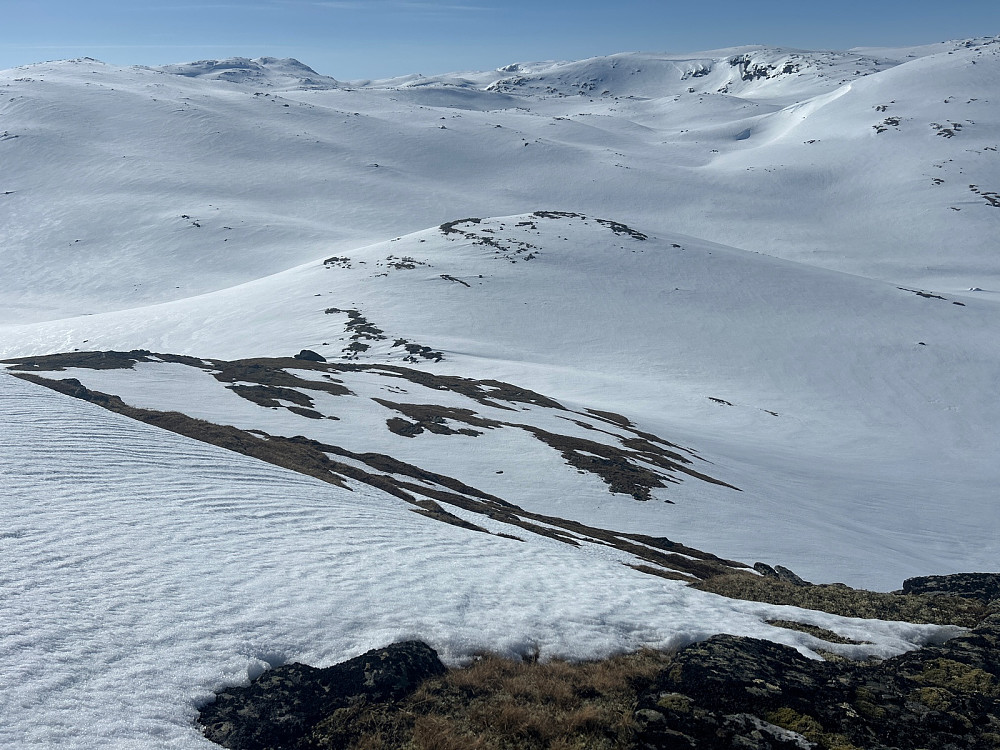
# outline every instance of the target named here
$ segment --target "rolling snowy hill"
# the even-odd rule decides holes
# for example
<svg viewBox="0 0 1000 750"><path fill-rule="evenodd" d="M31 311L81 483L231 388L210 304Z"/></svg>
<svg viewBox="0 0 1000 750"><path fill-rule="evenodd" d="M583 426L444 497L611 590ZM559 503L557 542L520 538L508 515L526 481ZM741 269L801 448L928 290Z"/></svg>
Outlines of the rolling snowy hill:
<svg viewBox="0 0 1000 750"><path fill-rule="evenodd" d="M156 736L164 747L210 747L192 725L196 706L218 689L290 660L330 663L398 638L424 638L455 663L482 649L588 658L645 645L681 645L721 631L856 656L893 654L954 633L947 628L867 621L713 596L684 584L766 561L819 581L892 589L909 576L995 568L1000 555L1000 407L1000 276L996 237L1000 222L1000 37L906 48L825 52L745 47L680 56L629 53L577 62L516 63L495 71L342 82L294 61L263 57L120 69L88 58L0 71L0 360L0 482L5 499L0 650L12 670L3 685L18 718L0 728L4 746L130 747ZM869 644L837 647L770 622L797 619Z"/></svg>

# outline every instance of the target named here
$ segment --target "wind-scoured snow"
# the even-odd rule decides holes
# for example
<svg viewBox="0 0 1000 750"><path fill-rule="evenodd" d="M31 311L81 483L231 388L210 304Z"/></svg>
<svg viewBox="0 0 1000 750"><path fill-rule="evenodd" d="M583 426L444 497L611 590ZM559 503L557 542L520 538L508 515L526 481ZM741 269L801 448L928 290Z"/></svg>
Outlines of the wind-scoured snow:
<svg viewBox="0 0 1000 750"><path fill-rule="evenodd" d="M504 380L574 407L612 410L707 459L704 472L743 491L686 481L654 492L656 503L640 503L626 495L611 496L598 479L553 471L546 450L528 457L509 429L477 438L424 435L410 440L386 432L384 411L345 397L329 407L345 424L321 422L263 409L225 392L209 375L187 384L166 374L175 366L120 371L70 372L90 388L120 395L133 405L169 410L290 436L298 434L432 463L427 467L462 479L524 507L609 528L656 533L730 558L786 564L808 578L892 589L909 576L990 568L999 556L1000 509L994 501L1000 416L993 394L1000 367L1000 335L994 302L930 293L727 248L680 236L638 238L588 217L542 213L455 223L448 235L436 228L317 261L218 293L151 307L6 329L4 357L93 349L137 349L230 359L260 356L289 356L306 347L334 360L432 367L436 372ZM411 389L410 401L468 407ZM428 348L441 362L410 355L400 341ZM192 397L197 381L216 389L217 396ZM355 314L379 332L356 334Z"/></svg>
<svg viewBox="0 0 1000 750"><path fill-rule="evenodd" d="M771 638L806 651L818 646L847 653L889 655L950 634L947 628L848 619L790 608L739 602L695 591L541 539L526 543L445 526L416 515L394 498L362 488L345 490L134 422L0 374L0 406L6 423L0 446L0 490L5 498L0 605L0 645L4 693L0 743L7 748L213 747L194 727L196 708L222 686L243 683L270 666L297 660L323 666L402 638L424 638L453 663L484 649L512 655L539 651L544 656L593 657L646 645L677 646L719 631ZM763 621L792 617L875 643L869 646L838 647Z"/></svg>

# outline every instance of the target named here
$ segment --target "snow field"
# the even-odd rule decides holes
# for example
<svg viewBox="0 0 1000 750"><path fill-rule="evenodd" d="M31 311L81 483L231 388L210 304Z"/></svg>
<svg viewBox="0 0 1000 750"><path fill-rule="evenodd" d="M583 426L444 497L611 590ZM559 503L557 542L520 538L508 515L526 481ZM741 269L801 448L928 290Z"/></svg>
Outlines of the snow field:
<svg viewBox="0 0 1000 750"><path fill-rule="evenodd" d="M849 620L819 613L728 600L645 575L551 541L516 542L448 527L412 514L394 499L363 488L348 491L152 428L4 375L0 377L0 409L4 416L1 483L6 502L0 618L0 652L5 690L0 742L7 748L54 746L70 748L211 747L193 728L196 706L223 685L245 682L268 666L296 660L323 666L401 638L425 638L453 664L484 648L515 656L538 647L544 657L592 658L645 645L669 648L721 631L770 638L806 651L820 643L806 635L765 625L763 618L795 618L877 642L869 647L823 646L849 653L893 654L952 632L938 627Z"/></svg>
<svg viewBox="0 0 1000 750"><path fill-rule="evenodd" d="M303 434L357 450L377 450L460 479L529 509L608 528L656 533L729 558L785 564L807 578L891 590L911 576L991 568L1000 554L995 533L1000 521L993 497L1000 412L991 394L1000 369L1000 337L991 300L953 295L918 296L915 289L757 255L674 234L643 240L617 235L591 218L542 219L524 214L457 225L510 249L525 241L534 247L519 254L432 229L339 254L348 261L325 266L320 260L217 293L133 310L7 328L0 357L91 349L148 350L211 357L286 356L308 347L336 361L351 341L347 313L327 314L326 309L356 310L385 333L357 361L405 363L397 336L445 353L435 372L497 379L533 389L571 407L611 410L707 459L706 473L744 490L740 493L690 480L655 493L672 506L610 495L599 479L567 475L558 456L534 454L530 459L511 441L535 442L504 429L478 438L424 435L413 440L386 433L383 415L358 408L356 399L319 396L344 423L304 420L283 410L272 414L224 390L209 376L183 383L170 381L171 366L125 371L77 372L83 382L149 408L170 408L215 421L288 435ZM406 402L452 404L435 391ZM393 401L393 395L373 376L373 394ZM392 268L388 258L413 258L414 268ZM464 460L453 467L455 441L461 444Z"/></svg>

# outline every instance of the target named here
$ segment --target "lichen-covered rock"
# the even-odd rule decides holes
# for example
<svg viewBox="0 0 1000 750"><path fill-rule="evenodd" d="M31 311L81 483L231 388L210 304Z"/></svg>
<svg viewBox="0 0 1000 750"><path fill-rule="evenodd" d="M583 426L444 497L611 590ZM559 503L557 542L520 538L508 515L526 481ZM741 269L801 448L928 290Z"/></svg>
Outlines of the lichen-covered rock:
<svg viewBox="0 0 1000 750"><path fill-rule="evenodd" d="M811 586L812 584L802 578L786 567L780 565L772 566L762 562L758 562L754 564L753 568L764 577L780 580L798 586Z"/></svg>
<svg viewBox="0 0 1000 750"><path fill-rule="evenodd" d="M903 584L903 593L910 594L947 594L974 599L987 603L994 600L1000 600L1000 573L960 573L962 574L926 576L907 579Z"/></svg>
<svg viewBox="0 0 1000 750"><path fill-rule="evenodd" d="M703 750L744 747L750 750L780 750L817 747L821 750L982 750L1000 748L1000 615L992 615L967 634L880 662L818 661L805 658L793 649L766 641L722 635L681 650L649 691L641 696L634 719L639 728L637 746L645 750L691 746Z"/></svg>
<svg viewBox="0 0 1000 750"><path fill-rule="evenodd" d="M423 680L445 673L445 668L432 648L420 641L408 641L373 650L351 660L323 669L296 663L281 666L263 673L248 686L230 688L218 693L215 701L201 708L199 721L207 738L232 750L292 750L303 746L304 739L315 725L338 709L363 701L380 702L398 700L414 690Z"/></svg>

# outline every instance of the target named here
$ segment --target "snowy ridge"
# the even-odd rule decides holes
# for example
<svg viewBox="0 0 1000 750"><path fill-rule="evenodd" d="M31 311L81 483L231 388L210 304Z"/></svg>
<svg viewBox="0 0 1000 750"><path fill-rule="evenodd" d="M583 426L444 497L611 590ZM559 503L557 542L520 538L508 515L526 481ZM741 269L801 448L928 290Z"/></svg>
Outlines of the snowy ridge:
<svg viewBox="0 0 1000 750"><path fill-rule="evenodd" d="M575 62L559 63L512 64L498 71L507 75L491 83L486 90L527 95L564 97L570 96L655 99L687 93L719 93L768 101L779 101L783 98L839 86L859 77L876 73L894 66L895 62L868 55L845 52L811 52L757 46L715 51L709 56L678 57L633 53L626 53Z"/></svg>
<svg viewBox="0 0 1000 750"><path fill-rule="evenodd" d="M205 60L196 62L153 67L149 69L188 77L230 82L230 83L280 89L292 89L307 90L337 88L340 84L333 78L319 74L311 68L292 58L281 59L270 57L252 59L236 57L223 60Z"/></svg>

